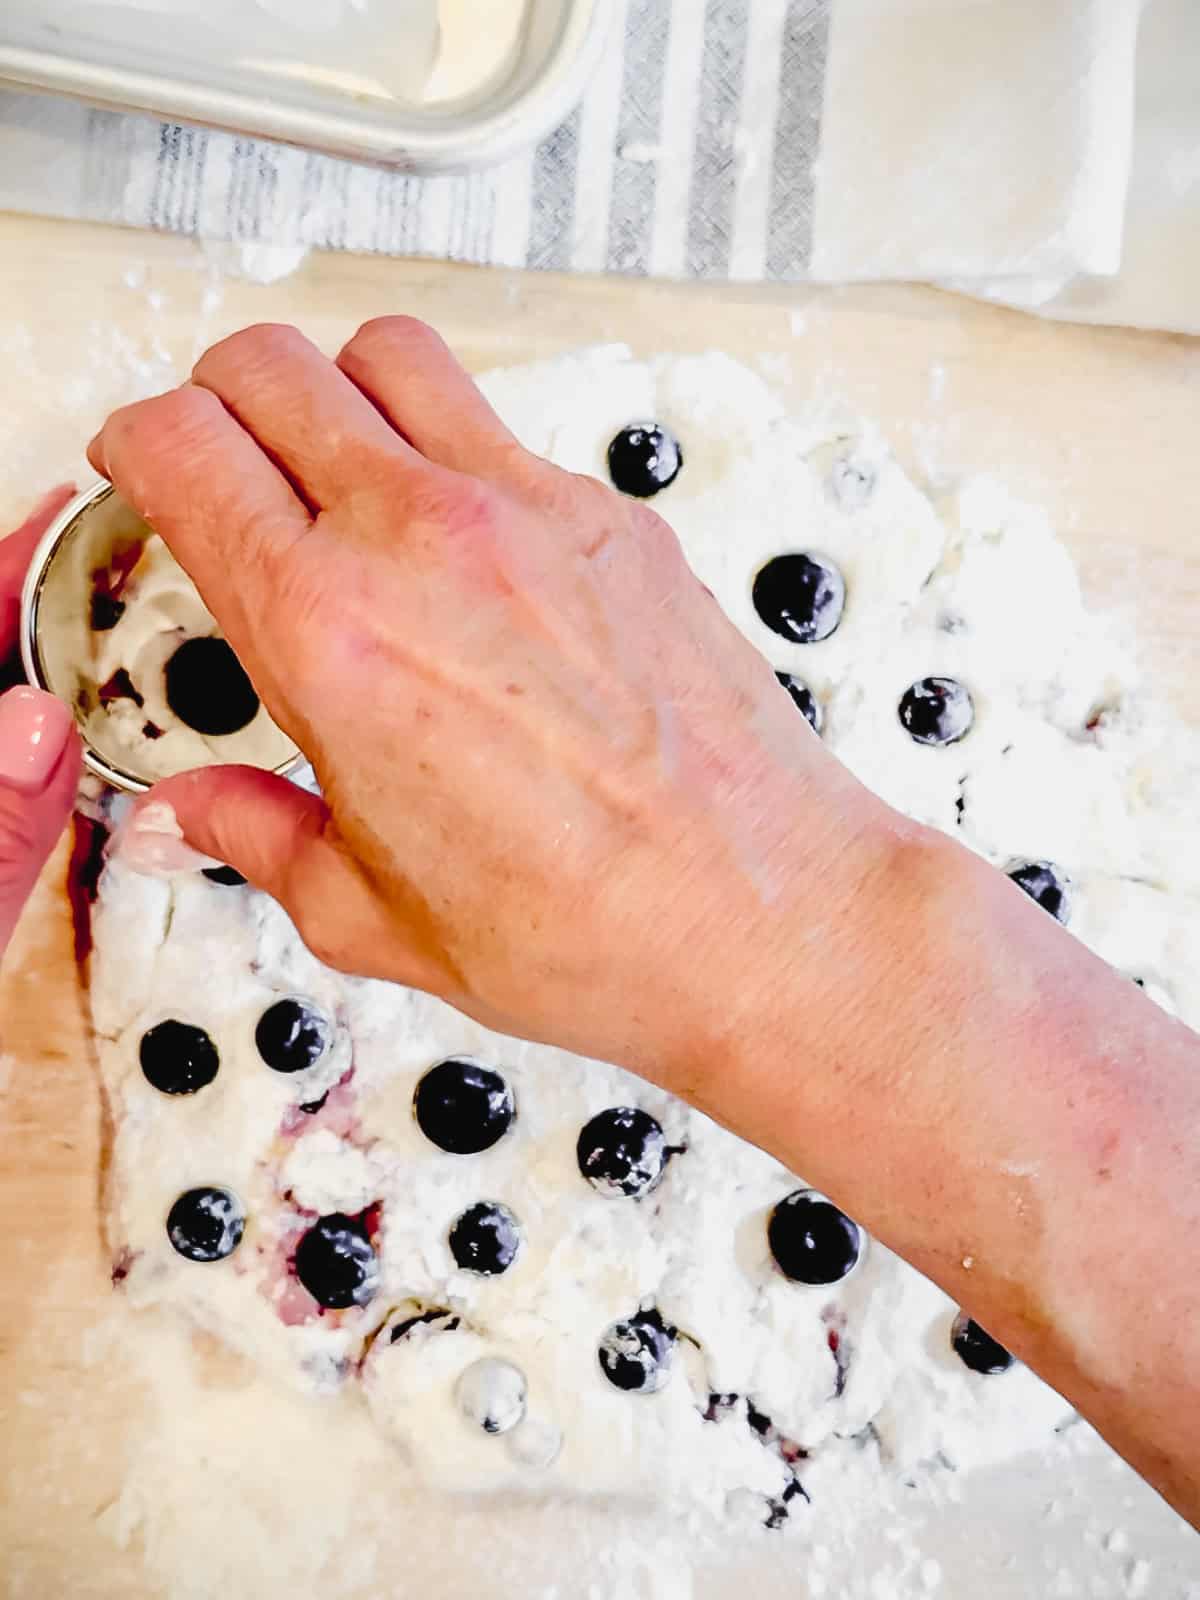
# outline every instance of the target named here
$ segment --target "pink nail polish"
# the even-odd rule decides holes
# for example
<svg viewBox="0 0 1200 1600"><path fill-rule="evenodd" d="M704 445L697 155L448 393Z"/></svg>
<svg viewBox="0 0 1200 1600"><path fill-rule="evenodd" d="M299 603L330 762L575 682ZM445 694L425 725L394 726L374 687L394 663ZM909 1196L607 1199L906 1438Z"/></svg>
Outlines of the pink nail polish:
<svg viewBox="0 0 1200 1600"><path fill-rule="evenodd" d="M69 709L53 695L27 686L18 686L0 697L0 782L27 793L37 793L44 789L59 762L70 735L72 719Z"/></svg>
<svg viewBox="0 0 1200 1600"><path fill-rule="evenodd" d="M135 806L113 834L108 846L108 855L134 871L152 876L169 876L221 865L217 860L198 851L186 843L172 806L164 800L149 799Z"/></svg>

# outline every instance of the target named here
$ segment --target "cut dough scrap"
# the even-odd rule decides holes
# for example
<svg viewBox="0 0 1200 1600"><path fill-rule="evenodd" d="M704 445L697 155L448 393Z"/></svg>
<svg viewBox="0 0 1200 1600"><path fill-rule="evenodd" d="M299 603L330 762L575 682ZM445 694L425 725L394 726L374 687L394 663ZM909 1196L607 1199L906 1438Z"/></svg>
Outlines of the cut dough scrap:
<svg viewBox="0 0 1200 1600"><path fill-rule="evenodd" d="M772 1263L765 1233L771 1209L803 1180L670 1096L614 1067L496 1035L427 995L327 971L303 948L288 917L262 894L187 877L161 881L106 869L96 910L93 1003L114 1130L108 1221L122 1288L139 1304L166 1304L252 1358L266 1375L311 1391L360 1388L377 1428L396 1445L396 1477L472 1494L595 1496L693 1503L715 1513L778 1506L796 1471L814 1497L847 1472L880 1488L895 1474L995 1461L1048 1443L1070 1408L1021 1366L988 1378L968 1372L949 1343L956 1306L874 1239L845 1281L821 1289L788 1282ZM631 421L659 421L680 439L684 470L654 503L678 531L693 568L771 665L801 677L825 709L825 742L891 804L950 833L1003 868L1018 858L1056 860L1073 879L1072 931L1161 1003L1200 1024L1200 873L1180 787L1195 766L1194 742L1151 714L1126 653L1083 607L1075 571L1042 516L986 482L935 502L908 480L872 430L802 426L756 374L719 356L644 363L614 345L485 377L484 389L523 441L564 467L605 477L608 441ZM429 1143L411 1113L415 1087L434 1063L470 1057L503 1074L517 1105L509 1133L479 1156L450 1155ZM843 623L825 642L803 647L771 632L753 610L753 575L774 556L798 549L836 561L848 584ZM578 1172L576 1137L598 1111L638 1106L659 1120L672 1153L660 1184L640 1201L601 1195ZM323 1312L293 1274L295 1246L319 1213L357 1217L378 1255L380 1288L367 1306ZM177 1256L166 1237L165 1214L184 1188L209 1184L234 1189L248 1215L244 1239L229 1260L201 1265ZM170 1016L207 1030L221 1057L217 1079L191 1096L162 1094L146 1081L137 1057L144 1030ZM606 1380L597 1351L607 1328L653 1307L677 1334L668 1379L656 1393L627 1393ZM255 1027L265 1008L284 997L303 997L331 1019L336 1048L304 1073L273 1072L256 1052ZM901 726L897 703L911 683L929 675L958 678L974 699L975 725L958 745L922 748ZM448 1245L455 1219L482 1200L503 1204L518 1221L521 1248L507 1272L489 1277L460 1269ZM525 1379L524 1419L494 1436L464 1414L460 1384L478 1361L514 1367ZM400 1323L440 1312L397 1339Z"/></svg>

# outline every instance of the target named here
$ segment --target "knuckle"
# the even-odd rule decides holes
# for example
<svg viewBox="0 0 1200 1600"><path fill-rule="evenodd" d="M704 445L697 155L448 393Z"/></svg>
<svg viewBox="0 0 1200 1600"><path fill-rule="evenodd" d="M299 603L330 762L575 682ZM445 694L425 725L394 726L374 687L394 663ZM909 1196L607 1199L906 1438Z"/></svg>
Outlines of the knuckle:
<svg viewBox="0 0 1200 1600"><path fill-rule="evenodd" d="M347 971L347 952L331 926L330 910L328 906L306 905L303 910L293 912L303 942L318 962L334 971Z"/></svg>
<svg viewBox="0 0 1200 1600"><path fill-rule="evenodd" d="M194 367L194 376L200 381L234 369L253 372L272 369L311 349L310 342L293 324L262 322L241 329L207 350Z"/></svg>
<svg viewBox="0 0 1200 1600"><path fill-rule="evenodd" d="M447 348L443 339L430 325L415 317L398 314L373 318L362 324L345 348L343 355L352 361L370 362L383 357L393 358L402 351L410 357L445 353Z"/></svg>
<svg viewBox="0 0 1200 1600"><path fill-rule="evenodd" d="M642 504L636 504L630 508L631 526L633 534L641 547L656 559L676 564L684 563L682 548L674 530L659 513Z"/></svg>
<svg viewBox="0 0 1200 1600"><path fill-rule="evenodd" d="M612 505L603 485L583 475L571 472L531 455L528 459L530 466L529 489L534 502L541 512L567 524L583 527L602 516L611 521Z"/></svg>
<svg viewBox="0 0 1200 1600"><path fill-rule="evenodd" d="M213 394L188 384L164 394L120 409L109 418L104 430L105 458L127 480L120 485L137 497L137 484L182 453L193 454L204 451L224 419L223 407Z"/></svg>
<svg viewBox="0 0 1200 1600"><path fill-rule="evenodd" d="M500 533L503 521L503 502L500 493L482 480L461 476L441 485L433 492L433 513L443 535L452 540L464 540L473 543L489 542Z"/></svg>

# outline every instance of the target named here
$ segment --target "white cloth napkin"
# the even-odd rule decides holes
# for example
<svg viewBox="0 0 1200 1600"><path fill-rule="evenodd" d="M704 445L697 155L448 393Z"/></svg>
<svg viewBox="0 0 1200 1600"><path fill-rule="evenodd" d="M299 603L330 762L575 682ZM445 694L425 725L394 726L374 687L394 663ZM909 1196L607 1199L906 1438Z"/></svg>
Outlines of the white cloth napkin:
<svg viewBox="0 0 1200 1600"><path fill-rule="evenodd" d="M822 279L1044 276L1080 271L1105 275L1118 269L1132 138L1137 0L837 0L828 72L814 235L813 275Z"/></svg>
<svg viewBox="0 0 1200 1600"><path fill-rule="evenodd" d="M837 0L830 48L810 273L821 281L930 279L980 296L1070 319L1200 332L1200 0L1014 0Z"/></svg>
<svg viewBox="0 0 1200 1600"><path fill-rule="evenodd" d="M1138 45L1132 163L1125 201L1119 265L1111 276L1091 276L1085 270L1058 281L1001 280L967 287L1000 301L1064 319L1200 333L1200 0L1153 0L1145 9Z"/></svg>

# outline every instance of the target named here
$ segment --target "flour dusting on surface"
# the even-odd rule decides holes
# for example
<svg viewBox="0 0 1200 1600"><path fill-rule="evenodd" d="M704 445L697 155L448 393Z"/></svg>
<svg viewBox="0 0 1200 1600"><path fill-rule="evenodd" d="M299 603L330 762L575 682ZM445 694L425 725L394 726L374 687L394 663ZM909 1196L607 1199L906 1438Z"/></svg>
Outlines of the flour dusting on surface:
<svg viewBox="0 0 1200 1600"><path fill-rule="evenodd" d="M540 1592L573 1596L582 1552L596 1600L717 1595L708 1579L739 1554L769 1574L801 1571L810 1594L903 1599L943 1591L951 1549L941 1530L975 1483L1033 1451L1063 1479L1105 1452L1065 1404L1020 1364L995 1376L968 1371L950 1343L957 1306L874 1240L851 1276L823 1290L787 1281L770 1259L765 1221L801 1180L677 1101L613 1067L493 1035L424 995L328 972L305 951L280 908L249 889L108 869L98 910L94 1001L105 1079L117 1118L110 1228L148 1351L165 1325L214 1335L238 1379L228 1411L259 1410L273 1459L320 1464L331 1505L299 1534L300 1562L336 1595L368 1592L387 1518L481 1531L493 1595L527 1593L535 1565L559 1560ZM527 445L567 467L603 476L607 441L631 420L657 418L683 441L686 469L658 501L700 576L777 669L801 677L823 709L825 740L864 781L905 812L953 834L999 866L1053 857L1072 881L1074 931L1195 1026L1200 1015L1200 858L1178 800L1178 774L1195 753L1154 712L1127 649L1084 607L1075 570L1042 514L981 479L931 498L907 478L873 429L797 422L756 374L719 355L642 364L613 346L489 375L483 387ZM151 1490L174 1476L151 1437L129 1483L118 1532L139 1526L150 1559L184 1597L238 1582L238 1563L282 1512L247 1492L191 1589L177 1573L199 1525L182 1499L165 1516ZM509 1134L470 1158L433 1149L412 1118L413 1091L428 1067L447 1058L479 1061L505 1075L519 1111ZM844 622L820 645L789 644L763 625L750 594L762 563L797 547L817 551L845 574ZM612 1106L638 1106L658 1120L674 1155L654 1191L637 1200L601 1195L580 1177L574 1142L585 1121ZM381 1288L369 1304L321 1312L291 1265L317 1214L337 1213L377 1256ZM199 1268L171 1251L161 1218L183 1188L227 1184L247 1208L246 1240L230 1260ZM139 1040L167 1016L205 1030L222 1063L214 1084L195 1096L158 1095L139 1069ZM255 1041L266 1008L301 995L349 1052L291 1074L267 1069ZM648 1313L674 1332L664 1381L633 1395L604 1380L596 1354L606 1327ZM937 750L916 745L896 717L900 694L928 674L968 683L976 716L968 740ZM454 1220L481 1200L504 1202L523 1232L517 1263L496 1278L461 1270L447 1245ZM482 1362L505 1372L504 1427L494 1433L464 1412L462 1383ZM1095 1597L1126 1593L1135 1561L1095 1528ZM216 1450L222 1406L189 1403L171 1426L193 1430L196 1452ZM197 951L221 950L219 983L196 986ZM447 1597L473 1568L468 1558L438 1582ZM554 1534L534 1534L547 1503Z"/></svg>
<svg viewBox="0 0 1200 1600"><path fill-rule="evenodd" d="M149 1582L179 1600L248 1590L267 1600L318 1591L336 1600L375 1596L401 1571L443 1600L485 1594L557 1600L723 1600L753 1580L761 1599L918 1600L921 1595L1142 1594L1190 1600L1195 1544L1061 1402L1021 1368L991 1380L963 1372L945 1346L955 1307L873 1241L861 1270L825 1295L782 1281L761 1245L764 1214L798 1180L692 1112L615 1069L499 1039L425 998L327 973L300 948L287 918L261 896L198 878L161 882L111 868L98 919L96 1011L107 1084L122 1112L110 1224L121 1281L110 1324L82 1333L102 1383L107 1361L140 1373L145 1393L122 1495L99 1516L112 1540L140 1551ZM885 796L996 860L1061 847L1079 890L1076 932L1195 1026L1200 870L1184 803L1195 744L1156 716L1123 641L1084 612L1073 572L1042 515L989 481L926 494L904 477L871 427L792 419L753 373L717 356L643 366L613 347L492 375L486 387L527 443L569 466L602 474L607 437L635 417L660 416L685 440L688 470L659 502L705 580L778 669L803 673L824 706L830 745ZM96 326L49 436L28 445L10 428L13 474L64 464L108 408L179 380L153 330L163 305L146 270L132 261L126 285L147 311L143 337ZM453 1052L495 1062L518 1088L517 1131L482 1158L443 1157L423 1143L410 1117L414 1081L431 1062ZM386 1303L362 1317L313 1317L287 1274L299 1227L332 1207L359 1214L376 1198ZM605 1200L579 1181L572 1142L586 1116L619 1102L648 1107L686 1150L648 1203ZM825 646L790 646L762 628L748 601L756 563L796 545L817 546L845 567L851 597L843 627ZM595 1336L652 1298L686 1334L665 1389L644 1397L596 1389ZM895 700L911 673L959 672L978 696L979 735L964 766L896 741ZM250 1211L246 1242L229 1261L196 1267L167 1248L161 1218L187 1184L232 1184ZM175 1012L211 1030L223 1063L210 1097L157 1098L137 1070L139 1032ZM457 1269L446 1232L462 1207L486 1198L510 1203L524 1230L520 1265L491 1282ZM332 1022L332 1047L296 1080L264 1068L253 1036L266 1006L299 994ZM528 1379L527 1418L504 1435L463 1434L455 1384L472 1361L509 1357ZM1011 620L1031 561L1050 588L1028 659L1012 661ZM380 1388L355 1375L370 1334L432 1310L450 1313L427 1339L368 1346ZM36 370L34 340L11 326L0 338L16 375ZM203 315L220 314L223 273L210 265Z"/></svg>

